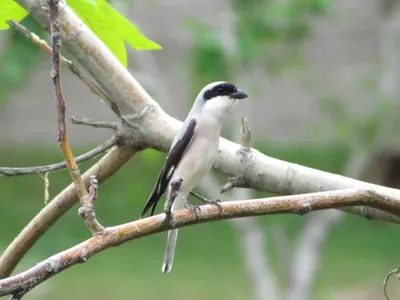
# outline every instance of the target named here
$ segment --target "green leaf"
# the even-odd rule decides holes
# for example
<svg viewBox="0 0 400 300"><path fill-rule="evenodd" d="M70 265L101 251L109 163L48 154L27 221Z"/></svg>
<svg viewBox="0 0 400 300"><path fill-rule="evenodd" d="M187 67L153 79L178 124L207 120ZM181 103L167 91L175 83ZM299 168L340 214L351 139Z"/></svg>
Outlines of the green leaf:
<svg viewBox="0 0 400 300"><path fill-rule="evenodd" d="M132 24L123 16L104 0L68 0L67 3L82 20L103 42L126 67L127 63L126 56L126 51L124 47L124 42L128 43L133 48L137 50L156 50L161 49L161 46L154 42L148 39Z"/></svg>
<svg viewBox="0 0 400 300"><path fill-rule="evenodd" d="M111 31L108 30L100 27L93 26L91 29L102 41L109 49L118 59L126 68L127 65L127 54L123 40ZM89 23L90 25L90 21L86 20L88 25Z"/></svg>
<svg viewBox="0 0 400 300"><path fill-rule="evenodd" d="M6 22L6 21L11 20L17 21L18 22L28 15L28 12L13 0L1 0L0 19L0 30L4 30L9 28L9 26Z"/></svg>

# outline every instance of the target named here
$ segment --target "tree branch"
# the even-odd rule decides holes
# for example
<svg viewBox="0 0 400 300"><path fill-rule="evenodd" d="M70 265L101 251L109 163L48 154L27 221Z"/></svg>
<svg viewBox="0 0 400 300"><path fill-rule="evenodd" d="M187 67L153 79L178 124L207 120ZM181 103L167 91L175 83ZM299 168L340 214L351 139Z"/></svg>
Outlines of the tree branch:
<svg viewBox="0 0 400 300"><path fill-rule="evenodd" d="M19 176L31 174L50 172L60 170L66 168L67 164L64 162L57 163L48 165L29 167L12 168L10 167L0 167L0 176L4 175L9 177L14 176ZM75 158L76 163L81 163L95 157L100 154L111 148L115 144L117 139L115 135L108 140L104 143L86 153L83 154Z"/></svg>
<svg viewBox="0 0 400 300"><path fill-rule="evenodd" d="M104 128L117 130L118 124L117 122L97 121L90 120L85 118L81 119L78 119L72 116L71 119L72 123L78 125L84 125L91 126L95 128Z"/></svg>
<svg viewBox="0 0 400 300"><path fill-rule="evenodd" d="M16 295L23 294L47 279L74 265L86 262L89 258L106 249L128 241L171 229L213 221L243 217L256 216L271 214L286 214L291 213L296 214L303 211L305 207L309 210L319 210L357 205L366 205L388 211L395 211L396 215L400 215L400 198L393 199L372 190L362 189L348 189L336 191L279 197L236 201L222 203L220 208L213 205L207 205L201 206L201 210L197 213L187 209L177 211L172 214L170 222L165 222L165 214L161 214L129 223L105 229L104 234L94 236L82 243L49 258L26 271L14 276L0 280L0 296L12 294Z"/></svg>
<svg viewBox="0 0 400 300"><path fill-rule="evenodd" d="M74 184L71 183L33 218L29 223L12 242L2 254L0 258L0 278L4 278L8 276L25 254L43 234L49 228L67 211L79 200ZM137 151L129 144L124 146L115 146L94 165L82 175L85 186L89 187L89 179L91 175L95 175L97 180L101 183L105 181L116 173Z"/></svg>
<svg viewBox="0 0 400 300"><path fill-rule="evenodd" d="M81 176L79 168L74 159L69 143L65 117L66 105L61 86L60 59L61 37L59 14L59 0L48 0L49 12L49 17L51 28L52 50L52 63L51 76L53 81L56 97L58 120L58 135L57 140L64 156L67 166L79 197L81 201L82 206L80 215L93 235L103 231L104 229L97 220L93 210L94 195L88 192ZM97 181L91 180L91 189L96 185L97 187Z"/></svg>

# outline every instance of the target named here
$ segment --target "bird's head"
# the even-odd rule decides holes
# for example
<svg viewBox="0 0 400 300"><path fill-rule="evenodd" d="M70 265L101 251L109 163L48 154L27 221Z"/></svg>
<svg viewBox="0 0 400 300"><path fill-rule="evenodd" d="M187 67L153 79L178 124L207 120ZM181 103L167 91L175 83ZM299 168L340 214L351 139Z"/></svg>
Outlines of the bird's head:
<svg viewBox="0 0 400 300"><path fill-rule="evenodd" d="M222 120L226 115L235 105L237 100L244 99L248 97L246 93L242 90L238 88L233 84L228 82L218 81L219 82L214 82L207 85L202 89L197 97L196 101L200 106L202 113L206 113L207 115L214 116L217 118Z"/></svg>

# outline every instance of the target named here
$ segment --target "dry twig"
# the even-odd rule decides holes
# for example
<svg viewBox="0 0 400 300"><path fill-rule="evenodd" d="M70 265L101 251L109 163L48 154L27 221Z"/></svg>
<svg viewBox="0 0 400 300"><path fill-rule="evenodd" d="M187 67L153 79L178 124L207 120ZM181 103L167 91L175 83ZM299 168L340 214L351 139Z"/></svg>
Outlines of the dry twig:
<svg viewBox="0 0 400 300"><path fill-rule="evenodd" d="M80 174L79 167L75 161L69 144L65 116L66 106L61 87L60 62L61 35L60 26L58 0L48 0L49 12L49 17L51 28L52 50L52 66L51 75L55 89L58 117L58 135L57 139L62 152L73 182L74 182L76 190L81 201L80 215L84 220L92 234L100 234L104 229L97 220L94 211L94 201L97 196L97 187L98 183L95 178L91 178L91 189L96 191L96 192L88 193L84 182Z"/></svg>
<svg viewBox="0 0 400 300"><path fill-rule="evenodd" d="M310 210L321 210L346 206L365 205L400 214L400 199L393 199L368 189L348 189L344 190L298 195L227 202L218 207L211 205L200 206L200 211L195 213L189 209L177 211L172 214L170 222L165 222L165 214L161 214L129 223L105 229L102 235L94 236L84 242L51 257L43 261L25 272L0 280L0 296L4 296L9 294L18 295L24 294L42 282L74 265L85 262L91 257L108 248L119 245L128 241L171 229L212 221L235 218L273 214L287 214L292 213L297 214L306 208Z"/></svg>
<svg viewBox="0 0 400 300"><path fill-rule="evenodd" d="M34 244L44 233L49 228L67 211L75 205L79 198L73 183L71 183L53 199L30 221L16 238L12 242L2 254L0 258L0 278L5 278L10 274L21 259ZM114 146L110 151L88 170L84 173L82 177L87 187L90 187L89 179L91 175L95 175L98 182L103 182L112 176L138 151L130 146Z"/></svg>
<svg viewBox="0 0 400 300"><path fill-rule="evenodd" d="M72 123L75 124L80 125L84 125L91 126L97 128L104 128L117 130L118 124L117 122L97 121L90 120L85 118L81 119L77 119L77 118L72 116L71 119Z"/></svg>
<svg viewBox="0 0 400 300"><path fill-rule="evenodd" d="M384 280L384 294L387 300L391 300L388 295L387 290L387 286L389 278L393 275L395 275L398 280L400 280L400 268L398 268L393 270L388 273Z"/></svg>
<svg viewBox="0 0 400 300"><path fill-rule="evenodd" d="M66 161L58 163L48 165L29 167L12 168L8 167L0 167L0 176L4 175L5 176L17 176L40 173L51 172L63 169L67 167ZM111 148L115 144L117 140L116 136L112 136L109 140L88 152L81 155L75 158L75 162L78 164L93 158Z"/></svg>
<svg viewBox="0 0 400 300"><path fill-rule="evenodd" d="M51 27L52 51L52 64L51 75L53 82L55 91L58 117L58 131L57 140L65 159L67 166L77 190L79 197L82 199L88 195L88 193L81 177L78 166L75 161L69 144L66 125L65 116L66 107L64 98L61 87L60 64L60 50L61 46L60 31L60 21L58 15L59 14L58 5L59 0L48 0L50 25Z"/></svg>

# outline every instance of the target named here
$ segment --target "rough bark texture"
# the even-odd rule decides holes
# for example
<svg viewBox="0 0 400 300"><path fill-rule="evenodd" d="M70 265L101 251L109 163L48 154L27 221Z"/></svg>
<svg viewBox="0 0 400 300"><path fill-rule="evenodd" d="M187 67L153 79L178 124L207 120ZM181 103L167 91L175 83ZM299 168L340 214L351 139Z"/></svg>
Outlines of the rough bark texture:
<svg viewBox="0 0 400 300"><path fill-rule="evenodd" d="M8 278L0 280L0 296L9 295L22 295L45 280L76 264L83 263L96 254L110 247L119 245L125 242L159 232L205 222L243 217L256 216L270 214L282 214L286 213L303 214L315 210L321 210L331 208L355 205L368 205L395 212L400 216L400 199L390 199L371 190L361 189L348 189L345 190L310 194L226 202L220 206L212 205L201 206L201 210L197 214L189 209L176 211L167 222L164 214L161 214L129 223L105 229L103 234L95 236L82 243L49 258L24 272Z"/></svg>

